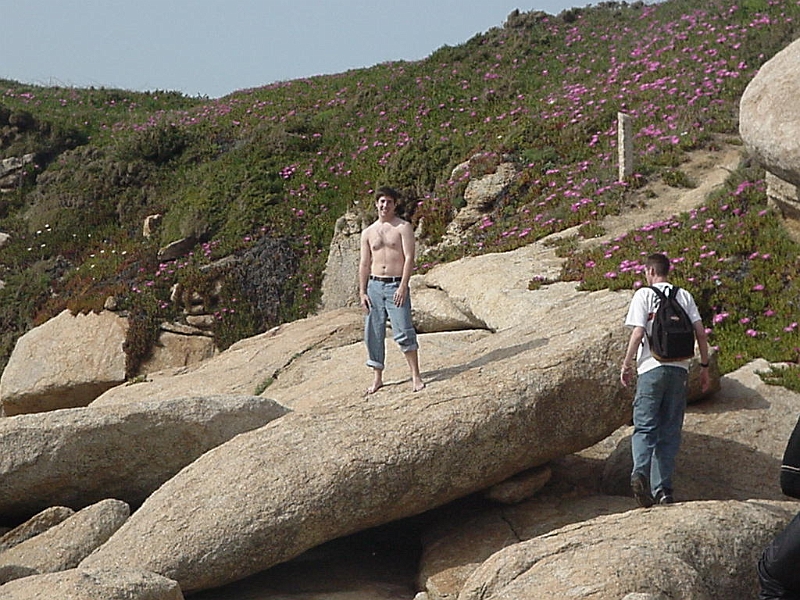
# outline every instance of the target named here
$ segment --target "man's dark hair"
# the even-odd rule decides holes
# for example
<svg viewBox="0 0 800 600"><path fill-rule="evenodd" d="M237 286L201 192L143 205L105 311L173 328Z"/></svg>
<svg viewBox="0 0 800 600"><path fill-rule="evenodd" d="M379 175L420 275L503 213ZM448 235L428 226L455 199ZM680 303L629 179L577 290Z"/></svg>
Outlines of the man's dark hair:
<svg viewBox="0 0 800 600"><path fill-rule="evenodd" d="M389 186L380 186L375 192L375 199L376 203L382 196L390 197L395 203L395 213L399 216L403 216L404 207L401 195L397 190Z"/></svg>
<svg viewBox="0 0 800 600"><path fill-rule="evenodd" d="M375 195L376 202L380 197L385 196L392 198L396 203L400 201L400 193L392 187L386 186L382 186L376 190Z"/></svg>
<svg viewBox="0 0 800 600"><path fill-rule="evenodd" d="M657 276L664 277L668 275L670 270L670 261L666 255L659 253L655 253L650 255L649 255L646 261L646 267L652 267L654 270Z"/></svg>

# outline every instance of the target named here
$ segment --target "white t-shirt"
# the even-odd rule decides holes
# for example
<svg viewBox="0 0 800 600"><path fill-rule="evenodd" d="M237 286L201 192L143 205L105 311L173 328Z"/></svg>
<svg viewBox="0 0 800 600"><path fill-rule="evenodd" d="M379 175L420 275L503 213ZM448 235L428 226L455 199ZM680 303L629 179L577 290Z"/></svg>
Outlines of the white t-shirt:
<svg viewBox="0 0 800 600"><path fill-rule="evenodd" d="M659 299L655 292L647 287L641 287L633 296L625 321L625 325L631 327L641 326L645 328L646 334L637 352L637 373L641 374L665 364L689 369L689 360L663 363L655 359L651 353L648 338L652 333L652 326L653 318L658 306ZM681 287L677 294L677 300L686 312L691 322L695 323L702 320L692 295ZM673 286L666 282L653 284L665 294Z"/></svg>

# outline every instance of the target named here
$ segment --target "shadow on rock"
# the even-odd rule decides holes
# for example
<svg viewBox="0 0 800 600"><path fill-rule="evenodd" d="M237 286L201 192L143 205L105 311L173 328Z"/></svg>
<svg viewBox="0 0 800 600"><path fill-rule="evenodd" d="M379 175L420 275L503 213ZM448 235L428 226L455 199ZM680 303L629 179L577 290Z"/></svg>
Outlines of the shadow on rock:
<svg viewBox="0 0 800 600"><path fill-rule="evenodd" d="M489 352L470 362L424 373L426 381L431 382L447 380L459 374L485 366L491 363L506 360L519 354L544 346L548 344L548 340L543 338L537 338L524 343L504 348L499 348Z"/></svg>
<svg viewBox="0 0 800 600"><path fill-rule="evenodd" d="M681 449L678 455L674 480L676 499L680 501L703 500L742 500L753 499L786 500L779 487L780 460L740 443L708 435L684 431ZM627 436L620 441L616 449L607 459L603 473L601 488L603 493L615 495L630 495L630 474L632 469L631 446L631 437Z"/></svg>

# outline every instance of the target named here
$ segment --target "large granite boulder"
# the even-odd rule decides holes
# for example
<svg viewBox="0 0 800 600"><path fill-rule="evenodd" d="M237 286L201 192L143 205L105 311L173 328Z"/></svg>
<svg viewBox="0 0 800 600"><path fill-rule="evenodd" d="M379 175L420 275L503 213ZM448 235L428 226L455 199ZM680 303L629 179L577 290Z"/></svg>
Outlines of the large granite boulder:
<svg viewBox="0 0 800 600"><path fill-rule="evenodd" d="M134 374L126 372L126 358L124 344L128 328L128 320L114 312L108 310L98 313L76 314L66 311L28 332L19 339L0 380L0 402L5 416L85 406L111 387L123 384L127 377L148 375L153 372L171 368L181 368L201 362L214 356L217 351L213 338L192 327L165 324L149 356Z"/></svg>
<svg viewBox="0 0 800 600"><path fill-rule="evenodd" d="M150 355L140 366L136 374L140 378L165 369L184 367L202 362L215 356L218 351L212 336L200 334L200 330L187 326L180 327L172 324L164 324Z"/></svg>
<svg viewBox="0 0 800 600"><path fill-rule="evenodd" d="M458 600L490 600L504 598L590 598L594 600L618 600L631 593L647 593L660 597L700 600L729 600L733 598L755 598L759 592L755 566L762 550L796 513L796 504L787 502L747 501L707 501L652 508L596 517L508 547L494 554L473 573L458 596Z"/></svg>
<svg viewBox="0 0 800 600"><path fill-rule="evenodd" d="M204 396L218 394L257 395L268 387L287 367L311 349L325 350L356 343L363 338L363 316L358 309L349 308L326 312L324 316L303 319L276 327L262 334L239 341L207 361L181 368L172 368L149 374L145 380L135 385L119 385L104 392L90 405L94 407L131 401L167 399L190 395Z"/></svg>
<svg viewBox="0 0 800 600"><path fill-rule="evenodd" d="M633 497L590 495L552 484L533 498L512 506L472 502L457 503L440 511L422 534L423 549L417 580L418 588L426 591L429 600L455 600L468 579L479 566L500 550L572 524L590 520L599 516L627 512L637 506Z"/></svg>
<svg viewBox="0 0 800 600"><path fill-rule="evenodd" d="M765 63L745 89L740 102L740 134L749 153L754 156L763 167L783 180L796 186L800 183L800 106L795 100L800 92L800 41L795 41Z"/></svg>
<svg viewBox="0 0 800 600"><path fill-rule="evenodd" d="M331 241L322 284L321 310L325 311L345 307L351 307L360 305L360 300L358 292L359 280L360 245L361 233L365 225L364 217L356 211L349 211L337 219Z"/></svg>
<svg viewBox="0 0 800 600"><path fill-rule="evenodd" d="M178 581L185 593L220 585L287 560L327 540L424 511L502 481L511 475L596 443L629 419L630 391L617 384L618 363L628 339L624 329L595 321L576 324L576 316L600 310L603 314L622 315L629 295L605 292L571 294L558 305L533 311L536 298L523 299L531 309L524 321L496 333L426 335L428 388L421 393L393 389L389 379L385 390L363 399L356 379L345 375L363 349L353 343L339 349L313 348L289 364L265 393L297 411L269 425L238 437L199 458L155 492L112 539L84 562L83 567L133 566L156 572Z"/></svg>
<svg viewBox="0 0 800 600"><path fill-rule="evenodd" d="M177 583L159 575L153 573L123 569L105 570L93 570L71 569L62 572L31 576L16 580L0 587L0 594L4 600L40 600L44 598L63 600L185 600Z"/></svg>
<svg viewBox="0 0 800 600"><path fill-rule="evenodd" d="M108 497L116 497L136 506L165 481L205 452L242 432L257 428L285 414L288 410L268 399L249 396L214 396L210 397L193 397L101 407L86 407L0 419L0 446L2 453L0 464L0 518L9 521L30 516L54 503L79 508Z"/></svg>
<svg viewBox="0 0 800 600"><path fill-rule="evenodd" d="M111 312L93 313L73 315L66 309L56 317L29 331L19 338L0 379L0 398L4 415L9 416L24 413L39 412L87 405L104 391L125 381L125 356L122 348L127 330L127 320Z"/></svg>
<svg viewBox="0 0 800 600"><path fill-rule="evenodd" d="M424 546L418 585L428 593L429 600L454 600L466 580L483 561L502 548L539 536L571 523L586 521L599 515L626 512L636 506L629 487L631 464L630 437L632 427L626 426L591 448L554 460L548 467L551 476L543 490L514 506L470 503L464 507L441 511L423 536ZM769 370L768 362L757 360L722 378L720 391L711 398L688 408L684 428L683 445L679 454L675 478L677 500L750 499L786 500L778 484L781 457L794 424L793 414L800 403L800 394L764 383L757 374ZM737 469L720 469L719 464L735 464Z"/></svg>
<svg viewBox="0 0 800 600"><path fill-rule="evenodd" d="M125 503L117 500L107 499L79 511L62 522L44 532L0 553L0 583L19 578L12 573L23 572L48 573L62 571L76 567L80 562L105 541L123 524L130 514L129 506Z"/></svg>
<svg viewBox="0 0 800 600"><path fill-rule="evenodd" d="M0 553L42 533L65 520L73 515L75 511L68 507L54 506L44 510L22 524L12 529L0 537Z"/></svg>

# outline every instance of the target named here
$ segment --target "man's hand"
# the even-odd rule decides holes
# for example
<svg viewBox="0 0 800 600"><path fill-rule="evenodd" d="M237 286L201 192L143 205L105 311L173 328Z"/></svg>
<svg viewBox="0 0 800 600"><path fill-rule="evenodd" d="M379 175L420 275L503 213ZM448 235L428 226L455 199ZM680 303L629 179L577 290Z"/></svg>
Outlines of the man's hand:
<svg viewBox="0 0 800 600"><path fill-rule="evenodd" d="M709 370L706 366L705 368L701 367L700 379L701 385L701 389L704 393L708 391L710 387L710 381Z"/></svg>
<svg viewBox="0 0 800 600"><path fill-rule="evenodd" d="M623 386L627 387L631 380L632 376L632 366L628 363L624 363L621 368L620 377L620 381Z"/></svg>
<svg viewBox="0 0 800 600"><path fill-rule="evenodd" d="M359 296L361 296L360 301L362 308L365 312L369 312L371 306L368 294L364 293L363 293Z"/></svg>
<svg viewBox="0 0 800 600"><path fill-rule="evenodd" d="M395 292L393 296L394 303L397 307L401 307L405 302L408 295L408 286L401 284Z"/></svg>

